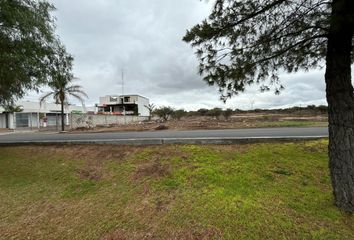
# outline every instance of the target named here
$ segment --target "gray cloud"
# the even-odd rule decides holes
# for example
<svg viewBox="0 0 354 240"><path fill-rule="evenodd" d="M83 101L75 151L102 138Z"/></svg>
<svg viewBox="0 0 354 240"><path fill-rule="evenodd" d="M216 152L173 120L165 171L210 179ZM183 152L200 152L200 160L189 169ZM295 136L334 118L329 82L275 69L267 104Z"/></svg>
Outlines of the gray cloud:
<svg viewBox="0 0 354 240"><path fill-rule="evenodd" d="M192 48L181 40L186 30L205 18L210 11L211 5L203 1L193 0L181 0L177 1L169 0L137 0L133 1L113 0L98 0L94 1L78 0L51 0L57 8L55 14L57 21L57 31L68 50L75 58L74 72L90 97L87 104L91 105L97 102L99 97L108 94L121 94L121 68L125 73L125 93L140 94L150 98L156 105L170 105L177 108L196 109L203 107L213 107L250 108L250 102L254 99L254 106L259 108L283 106L314 104L325 104L325 90L323 71L302 72L290 75L282 75L281 78L286 87L280 96L275 96L272 92L266 93L259 93L257 86L252 86L245 92L228 101L226 105L221 102L216 87L210 87L206 85L198 74L197 68L198 64ZM27 98L32 100L38 96L31 92Z"/></svg>

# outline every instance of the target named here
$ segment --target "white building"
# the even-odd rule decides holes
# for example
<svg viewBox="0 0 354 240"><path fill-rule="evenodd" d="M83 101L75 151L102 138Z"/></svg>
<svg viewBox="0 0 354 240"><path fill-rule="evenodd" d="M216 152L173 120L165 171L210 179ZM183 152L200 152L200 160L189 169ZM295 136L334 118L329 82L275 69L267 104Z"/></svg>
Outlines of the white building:
<svg viewBox="0 0 354 240"><path fill-rule="evenodd" d="M149 99L145 97L138 95L108 95L104 97L100 97L98 107L98 113L104 114L123 115L149 116L149 111L145 106L149 105Z"/></svg>
<svg viewBox="0 0 354 240"><path fill-rule="evenodd" d="M15 113L6 113L4 108L0 107L0 128L7 128L11 129L22 128L35 128L55 126L59 126L61 123L60 118L61 108L60 104L49 103L45 103L41 105L37 102L23 101L18 101L15 105L21 107L22 111ZM66 116L66 124L70 123L69 122L69 114L74 112L75 113L80 113L93 112L95 111L94 107L86 107L73 105L69 105L64 108L64 112Z"/></svg>

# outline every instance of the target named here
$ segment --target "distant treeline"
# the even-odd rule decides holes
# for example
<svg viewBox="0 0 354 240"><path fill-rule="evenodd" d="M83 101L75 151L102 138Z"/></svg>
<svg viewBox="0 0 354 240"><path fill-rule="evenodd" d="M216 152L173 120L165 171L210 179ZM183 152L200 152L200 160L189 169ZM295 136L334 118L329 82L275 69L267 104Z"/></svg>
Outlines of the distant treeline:
<svg viewBox="0 0 354 240"><path fill-rule="evenodd" d="M233 109L229 109L223 110L219 108L209 109L205 109L203 108L196 111L189 111L188 114L196 116L213 116L215 112L222 111L232 111L232 114L249 113L263 113L261 112L272 114L290 114L294 113L307 114L326 114L328 111L328 106L322 105L317 106L315 105L310 105L303 107L295 106L290 108L274 109L259 109L259 108L251 110Z"/></svg>
<svg viewBox="0 0 354 240"><path fill-rule="evenodd" d="M166 121L171 118L179 120L183 117L202 116L207 116L214 117L218 118L222 116L226 119L230 118L234 114L261 113L268 114L288 114L311 115L318 115L327 114L328 110L328 107L324 105L317 106L313 105L309 105L305 107L299 107L297 106L289 108L277 109L259 109L249 110L233 109L229 108L224 110L220 108L216 108L210 109L202 108L196 111L186 111L182 109L174 109L170 107L161 107L154 110L153 114Z"/></svg>

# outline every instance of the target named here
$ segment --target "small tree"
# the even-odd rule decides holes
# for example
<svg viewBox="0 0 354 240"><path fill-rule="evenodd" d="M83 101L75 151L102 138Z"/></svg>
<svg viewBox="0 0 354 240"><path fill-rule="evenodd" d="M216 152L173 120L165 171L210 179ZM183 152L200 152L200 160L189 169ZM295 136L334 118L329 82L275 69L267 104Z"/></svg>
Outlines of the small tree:
<svg viewBox="0 0 354 240"><path fill-rule="evenodd" d="M153 115L153 113L155 109L155 106L152 102L151 104L145 105L143 106L148 109L149 113L149 117L148 119L150 122Z"/></svg>
<svg viewBox="0 0 354 240"><path fill-rule="evenodd" d="M157 109L154 111L154 115L155 113L159 118L165 120L163 121L167 121L174 112L173 108L169 107L161 107Z"/></svg>
<svg viewBox="0 0 354 240"><path fill-rule="evenodd" d="M181 109L174 111L172 115L172 118L178 120L179 120L183 117L187 115L187 113L184 109Z"/></svg>
<svg viewBox="0 0 354 240"><path fill-rule="evenodd" d="M3 106L5 114L6 113L22 112L23 111L23 107L22 106L18 106L10 104L4 104Z"/></svg>
<svg viewBox="0 0 354 240"><path fill-rule="evenodd" d="M83 97L88 97L86 93L83 91L81 86L77 85L71 85L72 81L74 78L72 74L72 63L73 59L71 55L67 54L63 46L58 46L56 60L55 58L54 62L51 75L53 76L48 85L52 90L52 91L46 94L40 98L40 104L43 104L44 101L51 96L52 96L56 103L61 105L61 130L64 131L65 129L64 106L69 104L69 95L77 99L84 105L84 101Z"/></svg>
<svg viewBox="0 0 354 240"><path fill-rule="evenodd" d="M201 116L206 116L208 114L209 110L204 108L202 108L197 111Z"/></svg>
<svg viewBox="0 0 354 240"><path fill-rule="evenodd" d="M228 108L224 111L223 112L223 116L224 116L226 120L230 120L229 119L233 113L233 110L229 108Z"/></svg>
<svg viewBox="0 0 354 240"><path fill-rule="evenodd" d="M221 117L222 112L223 112L221 108L214 108L210 110L209 109L208 115L215 117L217 118L215 119L219 119L220 115Z"/></svg>

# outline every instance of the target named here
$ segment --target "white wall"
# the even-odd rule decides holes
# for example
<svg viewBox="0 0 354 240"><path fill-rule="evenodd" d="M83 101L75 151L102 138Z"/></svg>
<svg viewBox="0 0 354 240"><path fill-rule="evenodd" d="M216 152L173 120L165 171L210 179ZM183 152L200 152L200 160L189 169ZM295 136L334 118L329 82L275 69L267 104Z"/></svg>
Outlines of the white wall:
<svg viewBox="0 0 354 240"><path fill-rule="evenodd" d="M147 108L144 106L149 104L149 99L146 98L139 95L122 95L120 96L116 95L112 95L110 96L100 97L99 100L99 106L121 104L124 97L128 97L130 98L129 102L123 102L126 104L132 104L134 103L138 105L138 110L139 116L149 116L149 112ZM117 102L111 102L111 97L118 97L119 101ZM115 111L119 111L116 109L112 110Z"/></svg>
<svg viewBox="0 0 354 240"><path fill-rule="evenodd" d="M6 115L4 114L0 114L0 128L6 128Z"/></svg>
<svg viewBox="0 0 354 240"><path fill-rule="evenodd" d="M9 129L14 129L14 114L10 113L12 114L9 114L9 120L8 118L9 124Z"/></svg>
<svg viewBox="0 0 354 240"><path fill-rule="evenodd" d="M121 125L140 122L148 119L147 117L135 116L128 116L106 115L97 115L75 114L71 114L70 119L70 125L72 129L81 128L93 128L97 126L98 126Z"/></svg>
<svg viewBox="0 0 354 240"><path fill-rule="evenodd" d="M108 96L100 97L99 98L99 106L108 105L120 104L120 96L118 95L106 95Z"/></svg>
<svg viewBox="0 0 354 240"><path fill-rule="evenodd" d="M149 100L145 98L139 96L138 99L138 110L139 116L149 116L149 112L147 108L145 106L149 105Z"/></svg>
<svg viewBox="0 0 354 240"><path fill-rule="evenodd" d="M14 129L14 115L11 113L9 113L8 116L8 125L9 123L8 128L10 129ZM6 128L6 115L0 113L0 128Z"/></svg>

